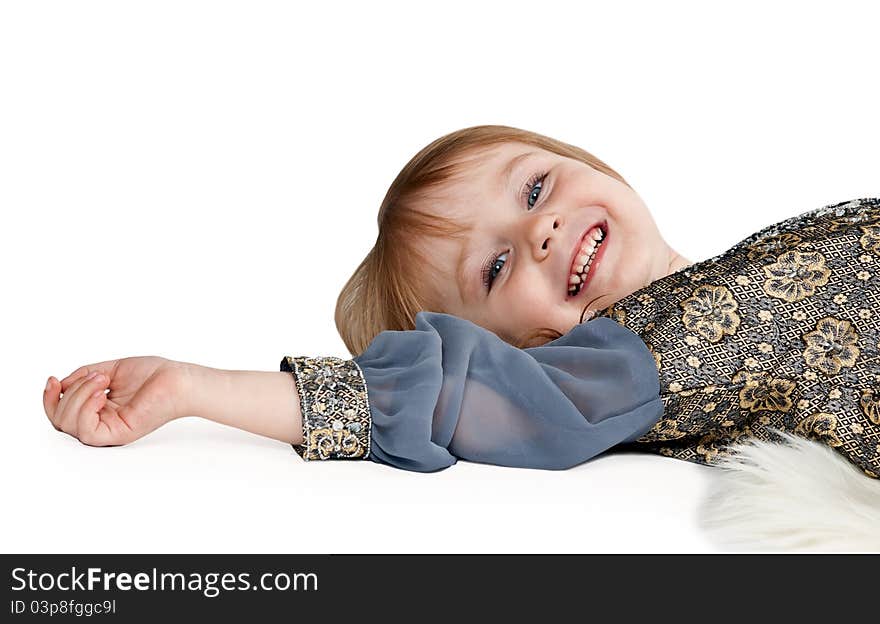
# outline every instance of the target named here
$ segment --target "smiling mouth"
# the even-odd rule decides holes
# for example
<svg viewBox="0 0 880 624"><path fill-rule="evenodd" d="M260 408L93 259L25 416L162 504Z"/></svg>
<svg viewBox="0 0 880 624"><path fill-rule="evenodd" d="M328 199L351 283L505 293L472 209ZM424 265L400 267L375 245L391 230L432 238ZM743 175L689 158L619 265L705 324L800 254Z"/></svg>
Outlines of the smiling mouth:
<svg viewBox="0 0 880 624"><path fill-rule="evenodd" d="M580 244L580 248L576 253L573 263L569 270L568 281L568 298L574 298L589 285L595 270L595 265L607 239L607 224L603 222L592 228L586 233Z"/></svg>

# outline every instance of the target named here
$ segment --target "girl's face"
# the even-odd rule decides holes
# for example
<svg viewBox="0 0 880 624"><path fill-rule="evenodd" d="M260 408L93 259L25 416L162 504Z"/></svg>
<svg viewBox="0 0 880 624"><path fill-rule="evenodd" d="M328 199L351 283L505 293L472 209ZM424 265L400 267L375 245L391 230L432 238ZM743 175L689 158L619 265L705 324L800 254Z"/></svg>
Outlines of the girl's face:
<svg viewBox="0 0 880 624"><path fill-rule="evenodd" d="M536 328L550 327L563 334L598 311L657 279L691 264L667 246L643 200L630 187L582 162L526 144L511 142L492 147L469 171L466 180L445 186L430 210L474 227L464 240L431 239L427 250L441 272L424 276L442 297L444 312L465 318L514 343ZM571 276L581 264L583 241L597 224L606 235L586 269L587 278L576 295L570 294Z"/></svg>

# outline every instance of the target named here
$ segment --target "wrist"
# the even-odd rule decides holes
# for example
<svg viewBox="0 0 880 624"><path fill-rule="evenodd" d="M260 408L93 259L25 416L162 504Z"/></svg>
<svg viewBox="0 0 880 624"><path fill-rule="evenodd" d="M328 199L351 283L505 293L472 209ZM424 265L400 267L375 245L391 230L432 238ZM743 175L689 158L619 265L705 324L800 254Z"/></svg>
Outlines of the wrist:
<svg viewBox="0 0 880 624"><path fill-rule="evenodd" d="M178 416L187 415L205 417L212 412L210 397L217 396L218 383L224 371L222 370L187 362L178 362L177 375L178 373L182 411Z"/></svg>

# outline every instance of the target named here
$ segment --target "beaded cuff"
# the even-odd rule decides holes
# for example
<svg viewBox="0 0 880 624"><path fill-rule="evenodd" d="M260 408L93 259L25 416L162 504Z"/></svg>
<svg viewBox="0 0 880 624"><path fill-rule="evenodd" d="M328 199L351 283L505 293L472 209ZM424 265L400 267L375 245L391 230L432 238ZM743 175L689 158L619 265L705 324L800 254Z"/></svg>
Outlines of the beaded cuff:
<svg viewBox="0 0 880 624"><path fill-rule="evenodd" d="M281 360L280 371L293 373L300 402L303 424L303 445L291 445L304 460L351 459L368 459L370 451L371 416L366 383L361 370L354 361L331 357L294 357L286 356Z"/></svg>

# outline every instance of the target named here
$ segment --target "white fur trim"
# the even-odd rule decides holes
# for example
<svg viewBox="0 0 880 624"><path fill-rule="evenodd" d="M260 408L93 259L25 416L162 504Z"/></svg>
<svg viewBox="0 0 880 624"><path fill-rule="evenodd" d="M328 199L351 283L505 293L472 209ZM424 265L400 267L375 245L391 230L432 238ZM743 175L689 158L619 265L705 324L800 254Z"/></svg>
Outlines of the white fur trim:
<svg viewBox="0 0 880 624"><path fill-rule="evenodd" d="M775 443L750 438L730 445L731 454L714 464L719 469L710 471L708 493L699 510L699 523L713 541L732 550L835 552L880 552L880 480L870 478L837 452L824 444L774 429L786 441Z"/></svg>

